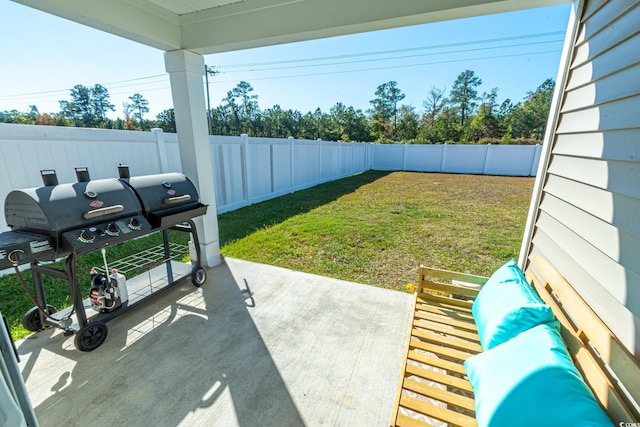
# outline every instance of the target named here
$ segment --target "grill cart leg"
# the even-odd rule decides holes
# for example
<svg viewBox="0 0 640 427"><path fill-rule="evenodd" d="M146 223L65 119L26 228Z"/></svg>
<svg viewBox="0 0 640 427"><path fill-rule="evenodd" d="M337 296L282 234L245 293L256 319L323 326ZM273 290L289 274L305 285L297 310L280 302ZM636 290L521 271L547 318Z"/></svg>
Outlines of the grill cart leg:
<svg viewBox="0 0 640 427"><path fill-rule="evenodd" d="M31 332L37 332L44 328L47 325L52 325L49 316L56 313L56 309L47 303L41 275L37 270L38 265L37 261L31 262L32 271L32 275L35 293L35 297L29 292L26 284L18 271L19 279L28 295L36 305L22 317L22 324L24 328Z"/></svg>
<svg viewBox="0 0 640 427"><path fill-rule="evenodd" d="M171 264L171 253L169 243L168 229L163 229L162 232L163 238L164 256L166 260L167 279L170 284L174 282L173 270Z"/></svg>
<svg viewBox="0 0 640 427"><path fill-rule="evenodd" d="M108 334L108 329L105 323L100 321L94 321L88 322L81 293L78 286L77 271L76 254L72 253L67 259L65 265L65 269L66 273L69 278L68 282L73 300L77 319L80 328L75 337L74 344L78 350L88 352L94 350L104 343Z"/></svg>
<svg viewBox="0 0 640 427"><path fill-rule="evenodd" d="M197 287L201 286L205 283L206 279L206 271L201 265L201 249L199 244L199 240L195 224L192 220L188 220L187 222L189 225L196 253L197 259L195 262L195 266L192 272L191 280L193 284Z"/></svg>
<svg viewBox="0 0 640 427"><path fill-rule="evenodd" d="M191 281L194 286L199 287L205 283L206 279L206 270L202 267L201 260L201 250L195 224L192 219L184 221L189 225L187 226L182 224L171 227L171 229L183 232L187 232L191 234L196 255L196 260L191 260L194 264L191 274Z"/></svg>
<svg viewBox="0 0 640 427"><path fill-rule="evenodd" d="M22 324L29 332L36 332L42 329L45 323L46 317L41 312L40 307L46 310L47 314L52 314L56 312L55 308L47 304L46 297L42 281L41 275L33 270L33 265L37 265L37 262L32 262L32 275L35 293L36 305L32 308L23 316Z"/></svg>
<svg viewBox="0 0 640 427"><path fill-rule="evenodd" d="M65 271L67 275L70 293L74 304L75 312L80 328L87 324L87 318L81 293L79 289L76 271L76 254L73 253L67 257L65 264Z"/></svg>

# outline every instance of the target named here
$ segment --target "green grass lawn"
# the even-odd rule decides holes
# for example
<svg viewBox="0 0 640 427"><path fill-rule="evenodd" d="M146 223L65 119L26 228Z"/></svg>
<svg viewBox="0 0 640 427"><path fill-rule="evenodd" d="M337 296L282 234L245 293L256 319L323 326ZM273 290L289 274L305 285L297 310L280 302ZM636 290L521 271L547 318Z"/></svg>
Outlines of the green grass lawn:
<svg viewBox="0 0 640 427"><path fill-rule="evenodd" d="M356 282L400 290L416 279L416 269L420 264L487 276L503 263L518 254L533 186L534 178L524 178L466 175L370 171L355 176L321 185L220 215L219 224L222 254L228 256ZM10 323L14 338L21 338L29 334L20 324L22 317L33 305L25 294L14 275L0 277L0 309ZM109 259L114 260L161 243L161 234L145 237L108 250ZM48 302L58 310L71 304L66 282L45 278L45 286ZM89 287L89 269L103 264L99 251L79 258L78 269L80 288L86 297ZM186 244L189 235L177 232L171 235L171 242ZM31 284L31 272L25 272L24 277Z"/></svg>
<svg viewBox="0 0 640 427"><path fill-rule="evenodd" d="M365 173L319 186L224 214L219 219L223 255L388 288L403 289L406 283L415 282L416 269L420 264L470 273L488 275L507 260L518 255L535 178L526 178L466 175L370 171Z"/></svg>

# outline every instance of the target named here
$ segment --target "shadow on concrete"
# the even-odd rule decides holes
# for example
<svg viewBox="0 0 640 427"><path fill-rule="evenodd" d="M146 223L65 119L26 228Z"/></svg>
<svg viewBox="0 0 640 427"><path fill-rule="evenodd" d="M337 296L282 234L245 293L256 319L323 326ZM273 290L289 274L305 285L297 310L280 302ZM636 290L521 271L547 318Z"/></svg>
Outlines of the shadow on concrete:
<svg viewBox="0 0 640 427"><path fill-rule="evenodd" d="M291 217L308 212L315 208L335 200L342 196L353 192L362 186L375 181L389 174L389 171L366 171L366 172L342 179L322 184L303 190L222 214L218 218L220 234L220 242L222 246L231 241L245 237L259 229L280 223Z"/></svg>
<svg viewBox="0 0 640 427"><path fill-rule="evenodd" d="M108 323L109 334L105 343L93 352L85 353L76 350L71 337L64 337L59 329L43 331L20 343L21 367L35 411L41 425L144 426L206 425L243 426L300 426L305 424L249 312L257 304L246 284L238 284L225 264L210 270L207 284L199 291L190 284L178 285Z"/></svg>

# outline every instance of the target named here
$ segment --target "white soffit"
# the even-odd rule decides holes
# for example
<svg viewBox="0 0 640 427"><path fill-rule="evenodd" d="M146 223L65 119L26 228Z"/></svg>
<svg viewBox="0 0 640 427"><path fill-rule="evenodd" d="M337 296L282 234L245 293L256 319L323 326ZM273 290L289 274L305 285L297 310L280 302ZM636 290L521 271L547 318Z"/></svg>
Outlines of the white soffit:
<svg viewBox="0 0 640 427"><path fill-rule="evenodd" d="M224 6L235 3L239 3L246 0L149 0L153 3L178 15L182 15L202 11L208 9Z"/></svg>
<svg viewBox="0 0 640 427"><path fill-rule="evenodd" d="M221 52L329 37L368 31L504 12L564 3L568 0L339 0L91 0L12 0L48 13L166 51L185 49L202 55Z"/></svg>

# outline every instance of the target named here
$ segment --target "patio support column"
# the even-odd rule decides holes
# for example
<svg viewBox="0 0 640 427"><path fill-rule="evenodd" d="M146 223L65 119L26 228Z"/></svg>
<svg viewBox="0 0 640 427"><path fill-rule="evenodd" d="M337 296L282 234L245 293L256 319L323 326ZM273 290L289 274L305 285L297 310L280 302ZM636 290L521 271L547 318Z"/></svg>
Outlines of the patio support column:
<svg viewBox="0 0 640 427"><path fill-rule="evenodd" d="M170 74L170 79L182 169L183 173L191 179L198 188L201 202L209 206L207 215L194 219L200 242L201 253L203 266L211 267L221 263L218 226L215 197L213 168L210 150L203 80L205 69L204 59L201 55L185 50L177 50L164 53L166 71Z"/></svg>

